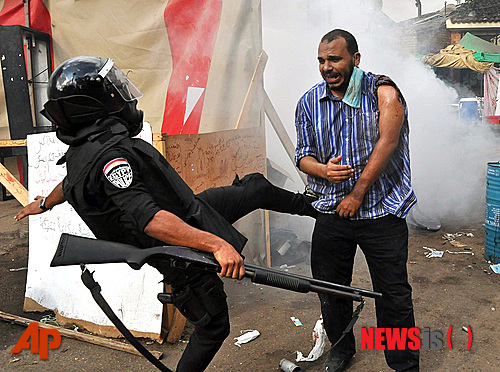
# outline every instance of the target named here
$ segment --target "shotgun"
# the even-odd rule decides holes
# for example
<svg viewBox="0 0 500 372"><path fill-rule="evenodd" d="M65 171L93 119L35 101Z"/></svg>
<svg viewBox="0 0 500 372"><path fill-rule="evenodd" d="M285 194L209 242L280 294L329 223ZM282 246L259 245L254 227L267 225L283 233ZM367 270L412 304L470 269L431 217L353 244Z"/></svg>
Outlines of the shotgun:
<svg viewBox="0 0 500 372"><path fill-rule="evenodd" d="M184 269L191 266L202 270L220 272L220 266L212 254L181 246L160 246L142 249L131 245L77 236L63 233L61 237L54 257L51 263L51 267L70 265L110 263L126 263L133 269L138 270L150 260L164 260L170 262L171 268ZM362 302L364 297L379 298L383 294L363 289L346 286L272 269L250 264L245 264L245 277L250 278L252 282L303 293L312 292L329 294Z"/></svg>
<svg viewBox="0 0 500 372"><path fill-rule="evenodd" d="M142 249L131 245L101 240L86 238L62 233L54 258L49 266L53 267L71 265L80 265L82 269L82 281L90 291L95 301L111 321L132 345L146 358L162 372L173 372L150 353L133 335L116 315L101 294L101 287L93 278L93 274L84 266L88 264L113 263L126 263L133 269L138 270L146 263L151 260L161 260L168 261L173 268L184 269L191 267L214 272L220 272L220 266L212 254L190 248L178 246L160 246ZM312 292L329 294L361 302L353 313L351 321L334 346L338 344L351 329L358 318L365 302L363 296L375 298L380 298L382 294L358 288L340 285L328 282L249 264L245 264L245 277L250 278L252 282L303 293ZM163 303L170 303L170 294L160 293L157 298Z"/></svg>

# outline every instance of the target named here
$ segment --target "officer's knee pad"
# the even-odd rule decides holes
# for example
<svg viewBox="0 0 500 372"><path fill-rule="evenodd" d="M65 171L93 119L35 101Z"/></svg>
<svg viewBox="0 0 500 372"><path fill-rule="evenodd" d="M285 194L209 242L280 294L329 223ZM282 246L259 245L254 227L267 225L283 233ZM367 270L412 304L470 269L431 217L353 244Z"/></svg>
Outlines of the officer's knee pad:
<svg viewBox="0 0 500 372"><path fill-rule="evenodd" d="M199 334L214 339L225 339L229 334L229 319L225 293L223 289L223 282L214 274L209 275L204 275L199 279L194 282L188 284L180 290L174 290L173 297L173 303L184 316L192 323Z"/></svg>
<svg viewBox="0 0 500 372"><path fill-rule="evenodd" d="M230 333L230 329L229 314L227 309L221 312L216 316L212 316L210 322L206 325L202 327L196 328L196 332L205 337L213 341L223 341L228 337Z"/></svg>

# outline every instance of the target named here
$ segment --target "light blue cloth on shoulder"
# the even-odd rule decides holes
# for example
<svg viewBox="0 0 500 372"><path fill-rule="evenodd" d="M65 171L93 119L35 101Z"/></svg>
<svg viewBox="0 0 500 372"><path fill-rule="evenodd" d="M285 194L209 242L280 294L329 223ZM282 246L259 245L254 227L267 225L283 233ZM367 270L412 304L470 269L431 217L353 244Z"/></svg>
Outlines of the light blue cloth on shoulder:
<svg viewBox="0 0 500 372"><path fill-rule="evenodd" d="M363 70L359 69L358 67L354 67L349 83L346 93L342 101L348 105L354 108L361 108L361 87L363 76Z"/></svg>

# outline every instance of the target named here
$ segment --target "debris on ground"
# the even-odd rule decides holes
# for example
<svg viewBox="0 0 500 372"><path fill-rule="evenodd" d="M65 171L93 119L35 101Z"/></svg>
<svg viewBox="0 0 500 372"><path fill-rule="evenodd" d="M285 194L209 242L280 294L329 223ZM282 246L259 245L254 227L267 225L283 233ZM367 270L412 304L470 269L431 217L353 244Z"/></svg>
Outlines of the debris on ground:
<svg viewBox="0 0 500 372"><path fill-rule="evenodd" d="M469 237L474 237L473 233L459 232L458 232L454 234L449 233L445 233L442 237L448 240L454 240L458 237L464 236Z"/></svg>
<svg viewBox="0 0 500 372"><path fill-rule="evenodd" d="M473 256L474 256L474 253L470 251L454 251L446 250L447 253L454 254L469 254Z"/></svg>
<svg viewBox="0 0 500 372"><path fill-rule="evenodd" d="M442 251L443 250L438 250L424 246L423 245L423 249L427 250L430 252L425 252L425 257L430 258L436 257L440 258L443 257L443 256L445 252L451 254L468 254L474 256L474 253L469 250L459 251L452 251L448 250Z"/></svg>
<svg viewBox="0 0 500 372"><path fill-rule="evenodd" d="M279 364L281 370L287 372L297 372L301 371L301 368L290 361L286 359L282 359Z"/></svg>
<svg viewBox="0 0 500 372"><path fill-rule="evenodd" d="M424 246L423 249L430 251L426 253L425 252L425 257L430 258L436 257L440 258L444 255L444 251L440 251L433 248L431 248Z"/></svg>
<svg viewBox="0 0 500 372"><path fill-rule="evenodd" d="M300 327L298 326L303 326L303 325L299 319L297 317L291 316L290 318L294 324L295 326Z"/></svg>
<svg viewBox="0 0 500 372"><path fill-rule="evenodd" d="M455 247L460 248L464 248L464 249L468 247L468 245L456 240L459 237L463 236L470 237L474 237L473 233L458 232L454 234L449 233L445 233L442 238L444 239L443 245L447 241L452 245Z"/></svg>
<svg viewBox="0 0 500 372"><path fill-rule="evenodd" d="M303 262L309 264L310 260L311 242L299 239L295 233L291 230L285 229L275 229L271 231L270 239L271 259L273 266L280 266L284 264L291 265L297 264Z"/></svg>
<svg viewBox="0 0 500 372"><path fill-rule="evenodd" d="M496 274L500 274L500 263L495 265L490 265L490 269Z"/></svg>
<svg viewBox="0 0 500 372"><path fill-rule="evenodd" d="M464 244L456 240L450 240L449 243L453 246L459 248L465 248L469 246L466 244Z"/></svg>
<svg viewBox="0 0 500 372"><path fill-rule="evenodd" d="M312 349L306 358L299 350L297 353L296 361L299 362L307 361L310 362L317 360L323 353L325 347L326 341L326 332L324 328L324 324L321 316L317 321L314 327L312 335L314 345Z"/></svg>
<svg viewBox="0 0 500 372"><path fill-rule="evenodd" d="M259 336L260 336L260 332L256 330L253 330L249 331L240 331L243 332L247 332L238 337L234 338L236 342L233 344L241 348L241 344L247 343L255 339Z"/></svg>
<svg viewBox="0 0 500 372"><path fill-rule="evenodd" d="M9 269L10 272L14 272L27 270L29 268L25 267L22 267L18 268L13 268Z"/></svg>

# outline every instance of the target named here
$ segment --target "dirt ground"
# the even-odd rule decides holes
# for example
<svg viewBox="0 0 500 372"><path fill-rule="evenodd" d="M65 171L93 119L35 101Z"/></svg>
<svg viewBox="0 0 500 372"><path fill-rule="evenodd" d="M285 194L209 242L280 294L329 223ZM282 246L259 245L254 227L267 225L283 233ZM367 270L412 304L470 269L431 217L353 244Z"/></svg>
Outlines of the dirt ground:
<svg viewBox="0 0 500 372"><path fill-rule="evenodd" d="M421 351L421 371L500 371L500 330L498 326L500 318L500 276L492 272L484 258L484 226L479 222L470 222L470 226L444 226L439 232L430 232L411 229L409 256L409 276L413 289L417 326L440 331L445 335L451 325L453 351L444 346L440 351ZM225 280L231 315L232 329L231 334L209 367L208 371L277 371L280 360L284 358L294 361L297 349L307 355L312 347L312 330L320 314L319 302L315 293L301 294L253 284L247 280L239 281ZM56 350L49 350L49 359L45 361L25 350L18 354L9 353L26 328L0 320L0 370L11 371L152 371L157 370L141 357L63 337L61 346ZM22 312L25 288L28 247L27 220L17 224L12 218L20 206L15 200L0 202L0 311L38 320L45 314ZM360 327L375 327L374 301L367 298L367 303L354 329L359 349L348 371L389 371L381 351L359 350ZM443 245L443 233L472 232L474 237L461 236L457 239L470 247L474 255L445 253L442 258L426 258L424 246L442 250L463 251L447 243ZM179 343L159 345L144 340L148 348L163 351L163 361L172 370L186 344L191 327L187 326ZM361 255L357 255L353 286L371 289L367 268ZM257 329L261 334L257 339L240 347L235 346L233 338L250 329ZM309 267L300 263L289 271L304 275L310 275ZM470 325L473 335L471 351L466 351L468 334L461 329ZM304 326L298 328L290 321L290 316L298 317ZM320 363L316 363L308 371L321 371ZM308 363L297 363L304 369Z"/></svg>

